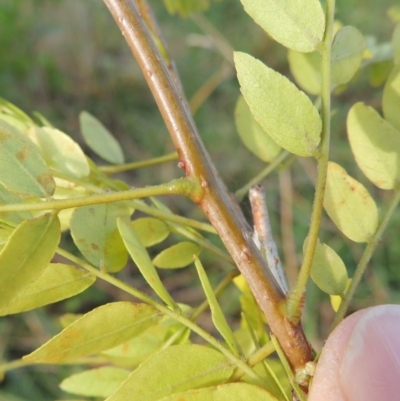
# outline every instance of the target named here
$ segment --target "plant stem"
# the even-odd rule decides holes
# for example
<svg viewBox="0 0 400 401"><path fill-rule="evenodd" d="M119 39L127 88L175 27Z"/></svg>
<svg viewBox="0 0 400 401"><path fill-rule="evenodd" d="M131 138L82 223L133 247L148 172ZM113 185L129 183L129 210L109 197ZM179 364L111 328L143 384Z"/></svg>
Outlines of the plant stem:
<svg viewBox="0 0 400 401"><path fill-rule="evenodd" d="M321 219L322 218L324 197L329 157L330 135L331 105L331 51L335 5L335 0L327 0L326 7L326 25L322 49L321 76L321 105L322 123L321 146L321 153L318 162L318 173L310 227L307 238L307 242L304 254L303 262L295 285L288 296L286 307L287 307L288 319L294 324L299 323L301 316L303 307L306 288L308 282L318 238Z"/></svg>
<svg viewBox="0 0 400 401"><path fill-rule="evenodd" d="M258 174L244 186L235 192L235 196L240 202L248 192L251 187L258 184L277 168L280 164L291 156L293 155L286 151L282 151L279 155Z"/></svg>
<svg viewBox="0 0 400 401"><path fill-rule="evenodd" d="M371 240L367 245L357 266L350 286L343 300L342 301L333 321L331 328L332 330L338 325L345 315L346 312L358 286L364 274L370 259L376 248L379 243L380 239L400 201L400 189L397 189L389 205L389 207L384 216Z"/></svg>
<svg viewBox="0 0 400 401"><path fill-rule="evenodd" d="M58 248L57 253L62 256L83 268L97 277L105 281L122 290L145 303L151 305L165 315L171 318L185 326L197 334L223 354L231 363L244 371L253 378L259 380L260 378L241 358L234 355L223 345L215 338L206 331L184 316L182 314L172 310L165 306L159 303L149 296L112 276L107 273L101 271L65 250Z"/></svg>
<svg viewBox="0 0 400 401"><path fill-rule="evenodd" d="M1 205L0 212L19 211L59 210L104 203L129 200L146 197L158 195L174 194L179 195L192 196L199 192L199 187L193 179L184 178L182 179L174 180L169 183L124 191L92 195L87 197L81 197L66 199L59 199L44 201L33 203L25 203Z"/></svg>
<svg viewBox="0 0 400 401"><path fill-rule="evenodd" d="M198 198L193 199L202 209L216 230L250 287L258 303L266 316L271 329L278 338L293 368L299 368L312 359L311 349L300 324L293 325L287 321L284 311L285 296L266 266L265 262L251 238L250 228L239 208L234 202L220 178L198 134L192 117L183 96L172 79L139 13L135 2L130 0L104 0L132 51L145 77L163 117L180 159L180 165L188 177L200 181L203 190Z"/></svg>
<svg viewBox="0 0 400 401"><path fill-rule="evenodd" d="M114 174L118 173L137 169L156 165L171 161L177 160L179 155L175 152L159 157L146 160L119 165L113 166L114 165L106 166L98 166L99 170L107 174Z"/></svg>

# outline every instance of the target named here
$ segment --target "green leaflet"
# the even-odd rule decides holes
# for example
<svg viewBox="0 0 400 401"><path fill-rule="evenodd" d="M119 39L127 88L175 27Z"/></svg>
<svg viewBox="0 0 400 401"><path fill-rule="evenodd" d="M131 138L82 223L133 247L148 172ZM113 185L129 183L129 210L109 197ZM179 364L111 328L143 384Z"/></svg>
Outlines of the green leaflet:
<svg viewBox="0 0 400 401"><path fill-rule="evenodd" d="M199 245L189 241L183 241L168 248L164 250L160 253L153 259L153 265L159 268L169 269L182 268L187 266L194 262L194 257L199 255L202 249Z"/></svg>
<svg viewBox="0 0 400 401"><path fill-rule="evenodd" d="M301 52L310 52L316 50L318 44L322 41L325 28L325 20L323 11L319 0L293 0L287 1L265 0L241 0L245 10L272 38L286 47Z"/></svg>
<svg viewBox="0 0 400 401"><path fill-rule="evenodd" d="M85 155L79 145L67 135L57 129L48 127L35 127L27 131L27 135L38 147L44 160L51 169L57 172L65 174L72 177L79 178L85 177L89 175L90 169Z"/></svg>
<svg viewBox="0 0 400 401"><path fill-rule="evenodd" d="M5 308L0 309L0 316L18 313L30 310L65 299L69 298L83 291L95 282L95 277L89 273L76 267L59 263L51 263L35 281L31 284L16 298Z"/></svg>
<svg viewBox="0 0 400 401"><path fill-rule="evenodd" d="M357 163L359 167L371 182L380 188L385 189L392 189L400 183L400 132L380 116L373 108L369 107L362 103L357 103L350 109L347 120L347 129L350 144Z"/></svg>
<svg viewBox="0 0 400 401"><path fill-rule="evenodd" d="M395 64L400 64L400 23L398 23L395 28L393 33L392 40L393 56L393 60Z"/></svg>
<svg viewBox="0 0 400 401"><path fill-rule="evenodd" d="M133 229L130 220L125 218L118 218L117 222L119 231L126 247L133 260L136 264L141 273L149 285L162 300L174 309L179 309L174 301L171 297L161 281L155 268L146 250Z"/></svg>
<svg viewBox="0 0 400 401"><path fill-rule="evenodd" d="M295 154L305 157L317 155L322 125L321 119L316 109L309 98L284 76L269 68L260 61L245 53L235 52L234 57L239 82L241 87L241 91L256 120L278 145Z"/></svg>
<svg viewBox="0 0 400 401"><path fill-rule="evenodd" d="M281 150L281 148L263 129L254 118L243 96L239 96L235 110L235 124L241 140L248 150L255 154L260 159L266 162L270 162L277 157Z"/></svg>
<svg viewBox="0 0 400 401"><path fill-rule="evenodd" d="M321 55L317 52L305 53L297 52L293 50L288 50L288 60L290 69L298 85L307 92L313 95L319 95L321 91L321 75L320 71L321 61Z"/></svg>
<svg viewBox="0 0 400 401"><path fill-rule="evenodd" d="M331 248L325 244L323 244L318 240L311 270L311 277L315 284L323 291L331 295L344 295L348 281L348 277L346 268L340 256Z"/></svg>
<svg viewBox="0 0 400 401"><path fill-rule="evenodd" d="M226 382L233 372L233 368L225 356L213 349L204 346L196 345L179 345L172 346L155 354L140 365L136 370L132 372L128 378L114 394L107 399L107 401L124 401L129 400L152 401L161 400L163 397L193 389L211 386Z"/></svg>
<svg viewBox="0 0 400 401"><path fill-rule="evenodd" d="M129 257L117 227L117 218L123 216L130 216L130 211L126 204L122 202L115 202L81 207L76 209L73 213L70 223L71 234L76 245L81 252L90 262L103 271L112 272L119 272L126 264Z"/></svg>
<svg viewBox="0 0 400 401"><path fill-rule="evenodd" d="M397 64L393 69L384 87L383 96L382 102L383 114L386 120L390 123L398 130L400 130L400 64Z"/></svg>
<svg viewBox="0 0 400 401"><path fill-rule="evenodd" d="M0 158L2 165L0 172L0 182L4 187L10 191L21 195L34 196L44 198L51 196L54 192L55 188L54 180L49 169L44 162L36 146L24 135L20 131L0 118Z"/></svg>
<svg viewBox="0 0 400 401"><path fill-rule="evenodd" d="M209 7L210 0L163 0L166 8L170 14L174 14L179 13L181 17L187 18L190 13L195 13L199 12L206 11Z"/></svg>
<svg viewBox="0 0 400 401"><path fill-rule="evenodd" d="M17 225L23 221L32 218L32 214L27 211L21 211L19 212L0 212L0 221L13 226ZM22 198L14 193L7 190L4 186L0 184L0 204L9 204L22 203Z"/></svg>
<svg viewBox="0 0 400 401"><path fill-rule="evenodd" d="M100 397L105 398L109 396L126 380L129 375L129 371L120 368L112 367L100 367L102 368L88 370L69 376L60 383L60 388L69 393L91 397Z"/></svg>
<svg viewBox="0 0 400 401"><path fill-rule="evenodd" d="M239 349L238 344L234 336L230 327L227 322L219 304L213 290L203 266L202 265L200 260L195 256L195 264L202 286L207 298L211 311L213 323L219 332L225 340L232 352L237 356L239 355Z"/></svg>
<svg viewBox="0 0 400 401"><path fill-rule="evenodd" d="M120 145L112 135L97 118L85 111L82 111L79 117L81 133L86 143L94 152L105 160L111 163L118 164L124 163L124 156Z"/></svg>
<svg viewBox="0 0 400 401"><path fill-rule="evenodd" d="M133 220L131 224L140 240L145 247L149 247L153 245L157 244L161 242L168 237L170 232L167 224L160 220L156 218L148 217Z"/></svg>
<svg viewBox="0 0 400 401"><path fill-rule="evenodd" d="M361 63L363 52L366 46L364 36L355 28L351 26L346 26L340 29L339 29L335 36L332 45L331 64L331 81L337 84L344 84L350 81L357 71Z"/></svg>
<svg viewBox="0 0 400 401"><path fill-rule="evenodd" d="M155 308L149 305L126 302L114 302L96 308L76 320L57 335L51 339L45 344L30 354L23 357L24 360L37 363L58 363L72 361L84 356L98 353L116 346L140 334L149 327L158 323L162 316Z"/></svg>
<svg viewBox="0 0 400 401"><path fill-rule="evenodd" d="M213 387L209 387L196 390L190 390L186 392L177 394L160 399L159 401L246 401L277 401L279 400L267 391L259 387L244 383L231 383Z"/></svg>
<svg viewBox="0 0 400 401"><path fill-rule="evenodd" d="M35 219L27 220L23 222L14 230L0 254L0 309L5 308L25 291L25 290L44 270L48 265L56 250L60 239L60 231L59 220L50 214L46 214Z"/></svg>
<svg viewBox="0 0 400 401"><path fill-rule="evenodd" d="M377 229L378 223L378 209L373 199L363 185L348 175L342 167L335 163L329 161L324 204L325 210L336 225L347 237L356 242L368 242Z"/></svg>

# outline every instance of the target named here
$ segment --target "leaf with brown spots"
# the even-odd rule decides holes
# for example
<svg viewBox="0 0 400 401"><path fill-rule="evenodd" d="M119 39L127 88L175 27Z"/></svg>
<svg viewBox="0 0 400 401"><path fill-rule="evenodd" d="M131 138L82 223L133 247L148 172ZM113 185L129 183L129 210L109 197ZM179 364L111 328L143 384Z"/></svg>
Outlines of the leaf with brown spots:
<svg viewBox="0 0 400 401"><path fill-rule="evenodd" d="M363 185L347 174L343 168L336 163L330 162L328 166L327 182L324 203L325 210L336 225L347 237L356 242L368 242L377 229L378 223L378 209L372 197Z"/></svg>
<svg viewBox="0 0 400 401"><path fill-rule="evenodd" d="M10 191L22 195L34 196L42 198L51 196L55 190L55 183L50 171L41 156L37 147L15 127L0 119L0 159L1 163L0 174L0 183Z"/></svg>
<svg viewBox="0 0 400 401"><path fill-rule="evenodd" d="M23 359L30 362L41 363L59 363L73 361L81 357L98 353L116 346L125 342L141 333L149 327L158 323L162 316L155 308L149 305L126 302L114 302L96 308L75 321L37 350L26 356Z"/></svg>

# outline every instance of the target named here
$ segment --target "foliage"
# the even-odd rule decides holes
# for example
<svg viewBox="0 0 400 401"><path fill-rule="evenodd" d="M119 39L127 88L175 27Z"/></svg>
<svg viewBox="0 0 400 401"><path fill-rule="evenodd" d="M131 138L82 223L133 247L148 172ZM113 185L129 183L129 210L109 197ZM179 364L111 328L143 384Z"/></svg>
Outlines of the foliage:
<svg viewBox="0 0 400 401"><path fill-rule="evenodd" d="M287 48L289 64L297 86L279 72L245 52L235 52L234 61L241 92L234 115L236 125L243 144L259 159L269 164L250 184L258 183L278 167L287 168L296 156L316 159L318 170L309 232L304 241L304 256L297 280L286 295L276 283L265 261L262 280L246 268L247 259L257 261L258 253L246 245L254 243L248 232L243 234L241 252L232 252L227 243L233 242L234 232L228 232L213 220L213 215L223 216L221 200L208 215L213 225L175 214L155 195L184 195L203 207L211 185L211 193L223 192L223 187L190 170L214 171L207 158L198 167L193 160L181 160L180 165L186 172L186 177L157 185L133 188L111 175L136 168L135 164L125 164L124 149L105 126L92 114L82 110L79 119L82 137L93 158L84 153L84 148L38 113L32 118L6 100L0 100L0 316L13 315L68 299L88 289L99 279L136 300L116 300L91 309L82 315L68 315L64 328L41 346L16 361L6 362L0 366L2 372L33 364L81 364L88 368L63 379L61 389L78 396L120 401L133 398L143 400L218 400L252 398L268 401L290 399L292 391L305 400L310 377L303 357L303 366L296 366L280 340L279 321L267 313L258 293L257 280L280 296L285 305L283 318L298 328L303 306L303 298L309 278L330 297L336 314L333 327L343 318L370 259L400 199L399 173L400 147L399 107L400 103L399 26L395 29L389 51L369 41L354 26L334 26L334 0L327 0L325 16L319 0L296 0L285 6L276 1L241 0L245 10L273 39ZM373 108L359 102L352 105L347 118L348 140L357 165L375 187L393 192L390 203L380 210L370 190L330 158L331 94L347 90L352 79L367 66L378 66L393 59L394 64L383 88L382 116ZM178 302L166 284L166 269L194 269L205 294L205 302L196 306ZM342 259L334 238L328 246L318 235L324 209L339 232L352 241L366 244L354 274ZM241 320L239 329L230 325L219 297L233 280L240 291ZM210 2L164 1L168 11L183 16L206 9ZM144 292L124 282L123 275L130 257L149 287ZM218 286L211 283L210 255L228 265L238 264L242 275L228 267ZM214 329L211 334L196 321L209 306ZM257 229L254 238L265 260L271 248ZM152 32L154 42L167 62L163 39ZM231 255L215 244L216 230ZM142 162L141 167L164 163L164 158ZM95 156L111 164L106 166L95 164ZM195 133L182 142L191 146ZM274 333L267 335L265 319ZM150 30L153 21L143 17ZM236 213L232 207L230 217L234 220ZM181 116L177 110L174 118L178 121ZM270 356L276 351L280 360ZM74 244L66 242L69 234ZM237 197L249 188L247 184ZM253 209L256 227L258 217ZM237 258L246 260L240 266Z"/></svg>

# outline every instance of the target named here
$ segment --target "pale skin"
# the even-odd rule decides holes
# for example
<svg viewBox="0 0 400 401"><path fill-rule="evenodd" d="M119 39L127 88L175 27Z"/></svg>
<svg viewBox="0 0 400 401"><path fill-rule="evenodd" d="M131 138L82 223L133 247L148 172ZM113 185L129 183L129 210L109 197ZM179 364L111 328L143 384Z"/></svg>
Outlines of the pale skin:
<svg viewBox="0 0 400 401"><path fill-rule="evenodd" d="M396 401L400 400L400 305L382 305L357 312L347 318L332 332L323 349L314 378L308 400L313 401Z"/></svg>

